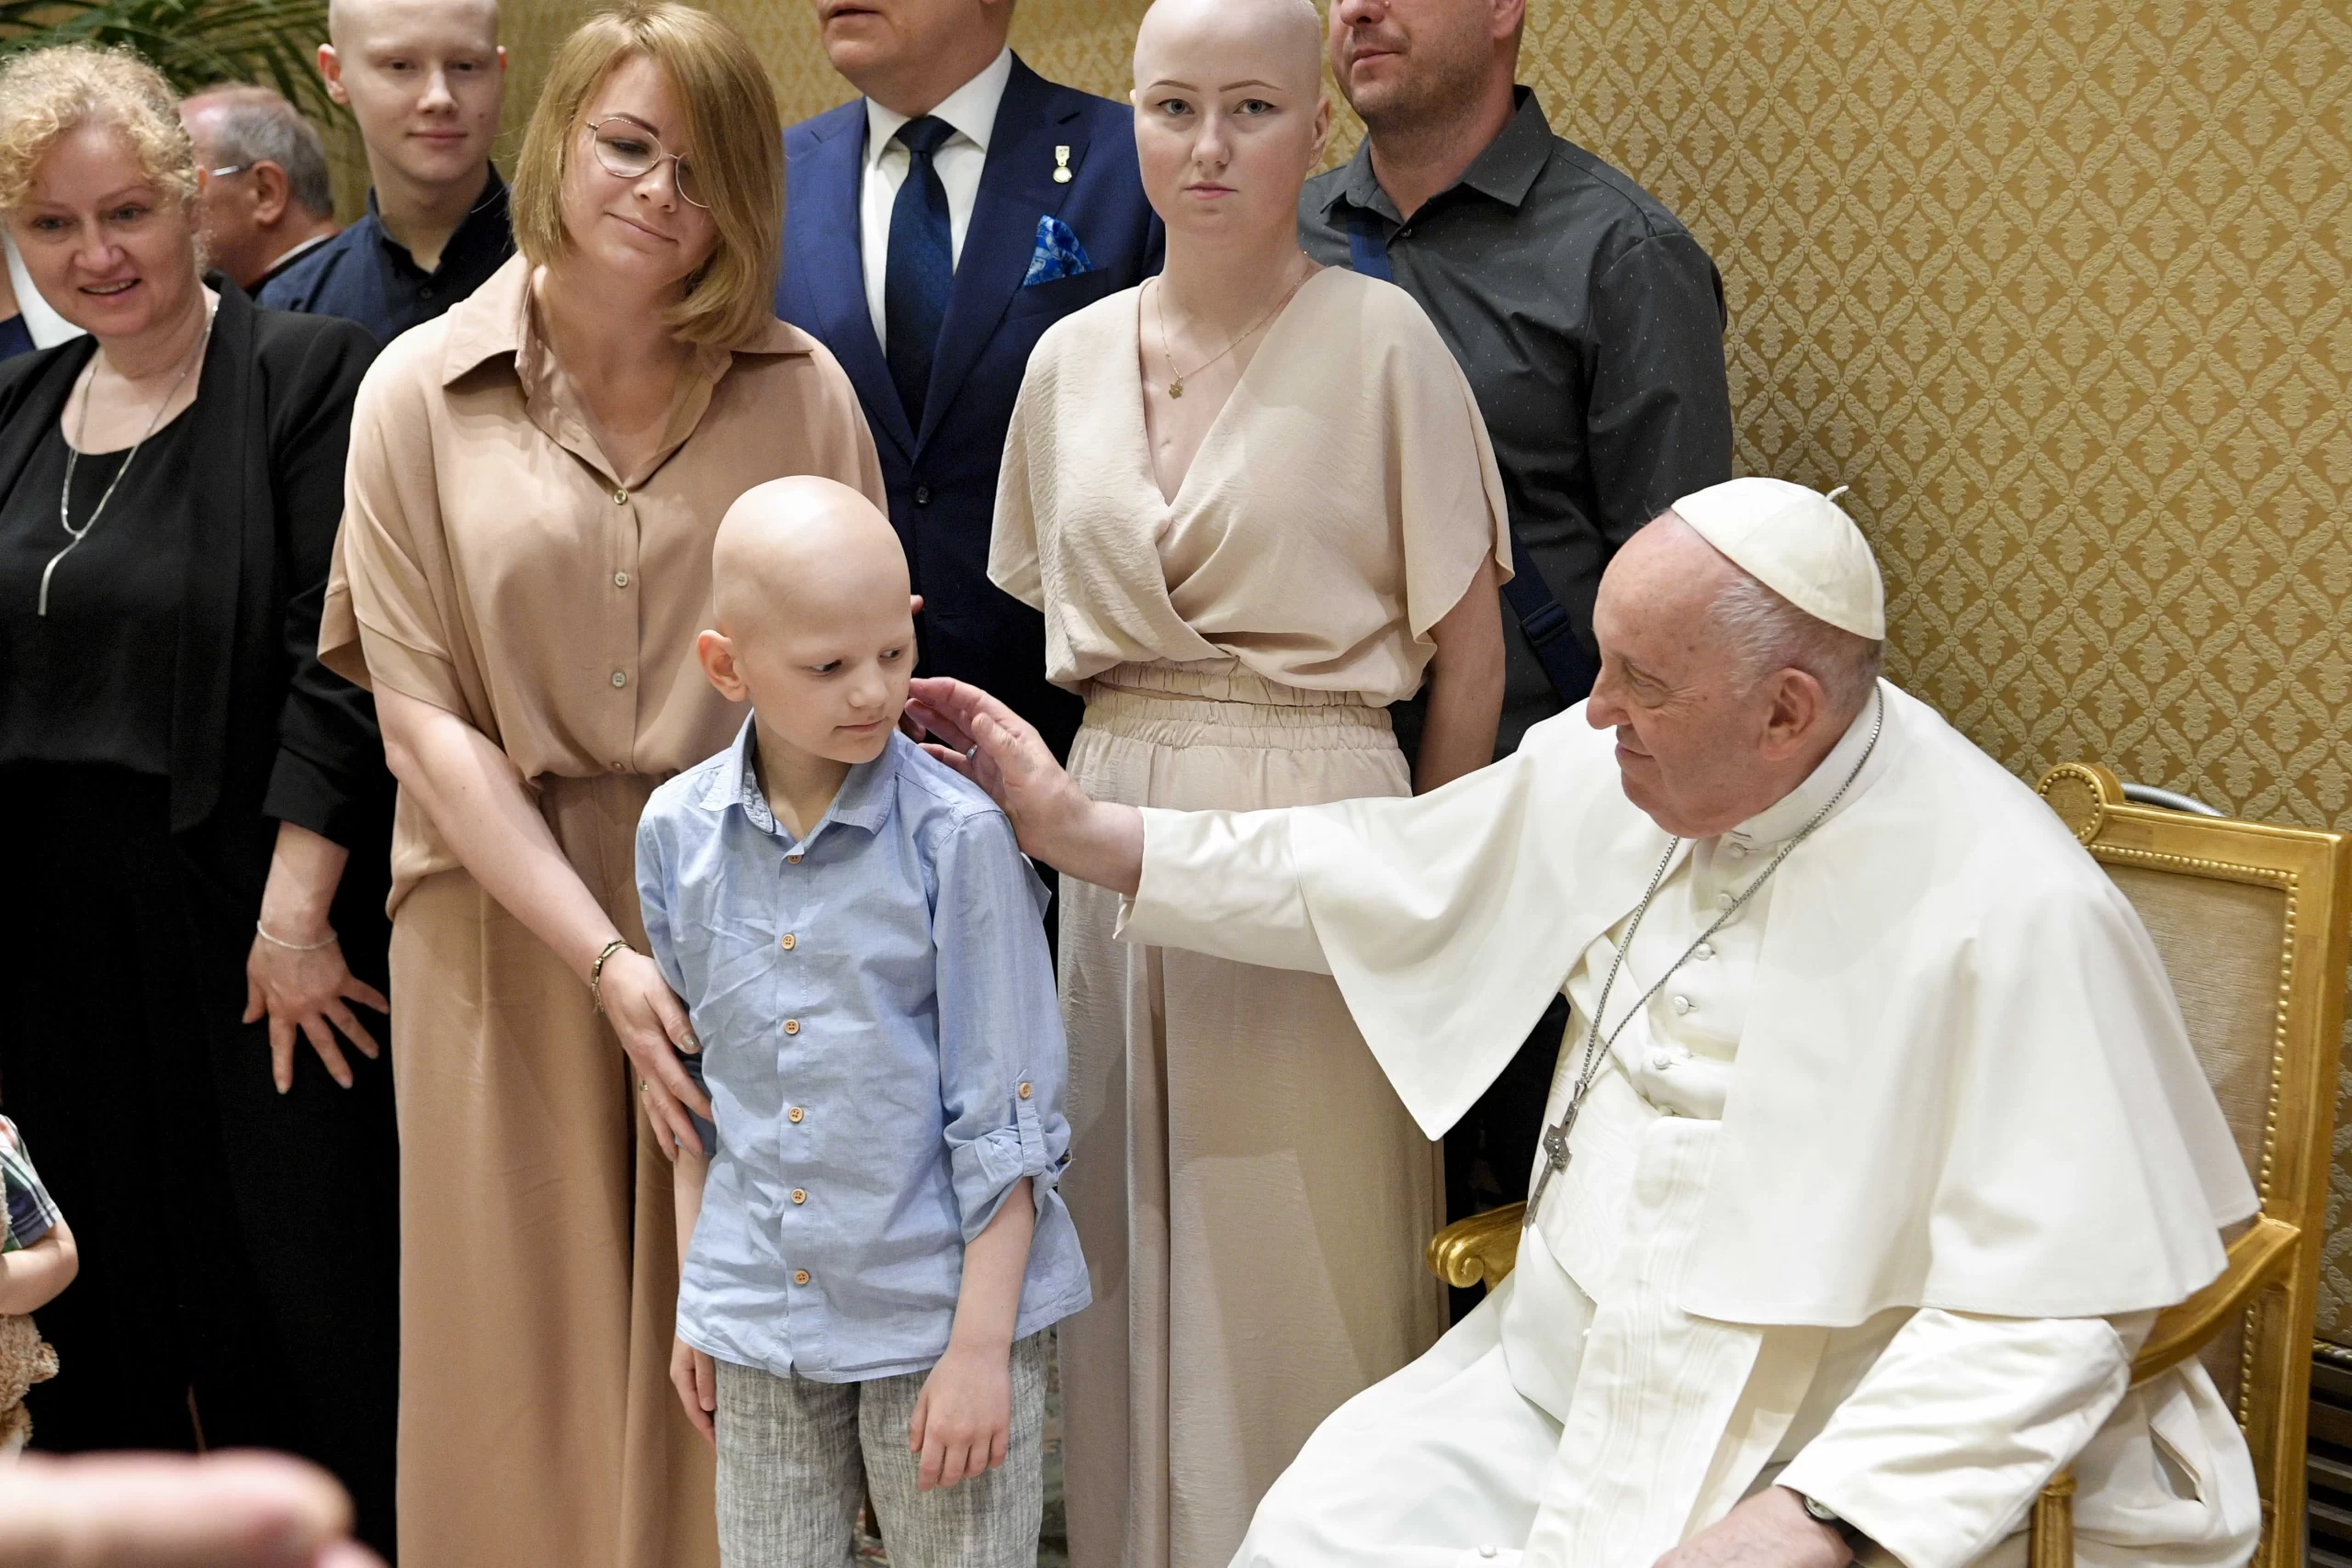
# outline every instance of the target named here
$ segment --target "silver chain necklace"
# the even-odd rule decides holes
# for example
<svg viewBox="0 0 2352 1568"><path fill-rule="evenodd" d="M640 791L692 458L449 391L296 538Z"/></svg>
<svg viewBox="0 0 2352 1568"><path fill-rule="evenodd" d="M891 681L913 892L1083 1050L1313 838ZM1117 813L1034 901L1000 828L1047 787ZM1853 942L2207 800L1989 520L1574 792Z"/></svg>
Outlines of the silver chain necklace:
<svg viewBox="0 0 2352 1568"><path fill-rule="evenodd" d="M1630 920L1623 939L1618 945L1591 1015L1577 1081L1560 1121L1545 1129L1541 1141L1545 1160L1527 1201L1522 1225L1533 1224L1548 1182L1569 1164L1568 1138L1601 1061L1612 1047L1616 1039L1676 973L1752 899L1796 848L1818 828L1850 789L1873 753L1883 728L1883 694L1872 694L1877 708L1869 743L1836 793L1776 853L1769 864L1634 1002L1604 1041L1600 1029L1611 992L1646 912L1664 880L1682 838L1672 838Z"/></svg>
<svg viewBox="0 0 2352 1568"><path fill-rule="evenodd" d="M71 487L80 454L80 443L86 434L87 419L96 382L96 367L94 357L90 386L85 389L74 440L68 443L68 457L60 498L59 521L71 541L48 562L40 578L36 615L45 619L51 577L60 563L88 536L148 438L152 436L185 381L204 356L212 327L213 312L208 308L205 328L193 355L185 363L164 399L158 404L145 430L130 449L85 523L77 529L70 519Z"/></svg>

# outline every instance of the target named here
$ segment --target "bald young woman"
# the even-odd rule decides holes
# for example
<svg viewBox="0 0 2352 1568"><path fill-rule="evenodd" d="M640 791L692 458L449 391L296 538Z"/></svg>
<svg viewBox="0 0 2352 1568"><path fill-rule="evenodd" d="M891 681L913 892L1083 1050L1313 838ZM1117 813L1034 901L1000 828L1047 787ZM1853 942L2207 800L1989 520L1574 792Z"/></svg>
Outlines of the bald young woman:
<svg viewBox="0 0 2352 1568"><path fill-rule="evenodd" d="M1468 385L1418 305L1390 285L1310 263L1296 243L1295 205L1328 134L1315 8L1305 0L1160 0L1137 36L1133 100L1141 180L1169 234L1163 275L1072 314L1040 340L1012 425L992 538L990 579L1045 615L1048 678L1086 700L1069 766L1091 795L1133 806L1249 809L1412 794L1481 766L1491 754L1503 678L1497 584L1507 552L1502 490ZM1238 1543L1257 1498L1331 1408L1419 1353L1443 1326L1442 1295L1416 1260L1442 1210L1437 1158L1364 1049L1331 980L1118 942L1116 898L1097 886L1064 886L1060 987L1072 1068L1073 1161L1066 1190L1084 1242L1098 1304L1061 1328L1070 1541L1078 1568L1221 1568ZM1386 709L1423 691L1429 716L1418 758L1401 753Z"/></svg>

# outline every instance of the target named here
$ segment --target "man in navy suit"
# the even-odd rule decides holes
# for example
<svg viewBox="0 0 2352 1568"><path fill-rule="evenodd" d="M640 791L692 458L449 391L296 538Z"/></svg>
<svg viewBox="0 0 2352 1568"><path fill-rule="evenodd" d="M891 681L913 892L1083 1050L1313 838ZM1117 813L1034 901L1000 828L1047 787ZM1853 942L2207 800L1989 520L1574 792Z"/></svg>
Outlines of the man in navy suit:
<svg viewBox="0 0 2352 1568"><path fill-rule="evenodd" d="M814 0L829 60L865 96L788 130L785 258L776 314L823 340L856 385L881 457L891 510L925 606L919 632L922 671L967 680L1001 696L1065 755L1081 713L1079 699L1046 682L1042 617L989 582L987 565L1000 464L1013 407L1034 344L1053 321L1159 271L1165 238L1139 184L1130 107L1043 81L1007 47L1014 0Z"/></svg>

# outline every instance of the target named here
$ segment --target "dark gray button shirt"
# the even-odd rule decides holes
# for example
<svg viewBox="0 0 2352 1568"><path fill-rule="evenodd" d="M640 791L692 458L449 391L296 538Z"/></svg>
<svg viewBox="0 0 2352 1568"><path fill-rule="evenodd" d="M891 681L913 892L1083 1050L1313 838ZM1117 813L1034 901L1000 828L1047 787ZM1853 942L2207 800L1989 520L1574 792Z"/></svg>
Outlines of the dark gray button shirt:
<svg viewBox="0 0 2352 1568"><path fill-rule="evenodd" d="M1532 91L1521 86L1515 118L1451 187L1405 221L1374 176L1368 142L1349 164L1312 180L1301 198L1301 241L1317 262L1347 266L1354 211L1368 212L1387 247L1395 281L1419 299L1465 371L1487 422L1505 485L1512 525L1589 649L1592 603L1609 554L1638 527L1682 496L1731 477L1732 432L1723 346L1726 320L1721 279L1710 257L1667 208L1620 172L1554 133ZM1509 671L1498 755L1513 751L1525 729L1562 706L1506 605Z"/></svg>

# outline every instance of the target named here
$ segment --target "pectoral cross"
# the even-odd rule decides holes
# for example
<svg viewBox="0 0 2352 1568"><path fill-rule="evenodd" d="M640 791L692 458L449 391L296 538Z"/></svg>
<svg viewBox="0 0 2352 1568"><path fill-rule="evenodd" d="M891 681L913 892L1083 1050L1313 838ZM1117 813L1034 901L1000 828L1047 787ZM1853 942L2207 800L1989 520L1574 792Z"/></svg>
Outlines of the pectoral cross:
<svg viewBox="0 0 2352 1568"><path fill-rule="evenodd" d="M1580 1098L1570 1105L1560 1122L1545 1129L1541 1141L1545 1159L1527 1201L1523 1216L1523 1225L1532 1225L1535 1221L1544 1194L1553 1176L1566 1169L1570 1160L1568 1135L1580 1102Z"/></svg>

